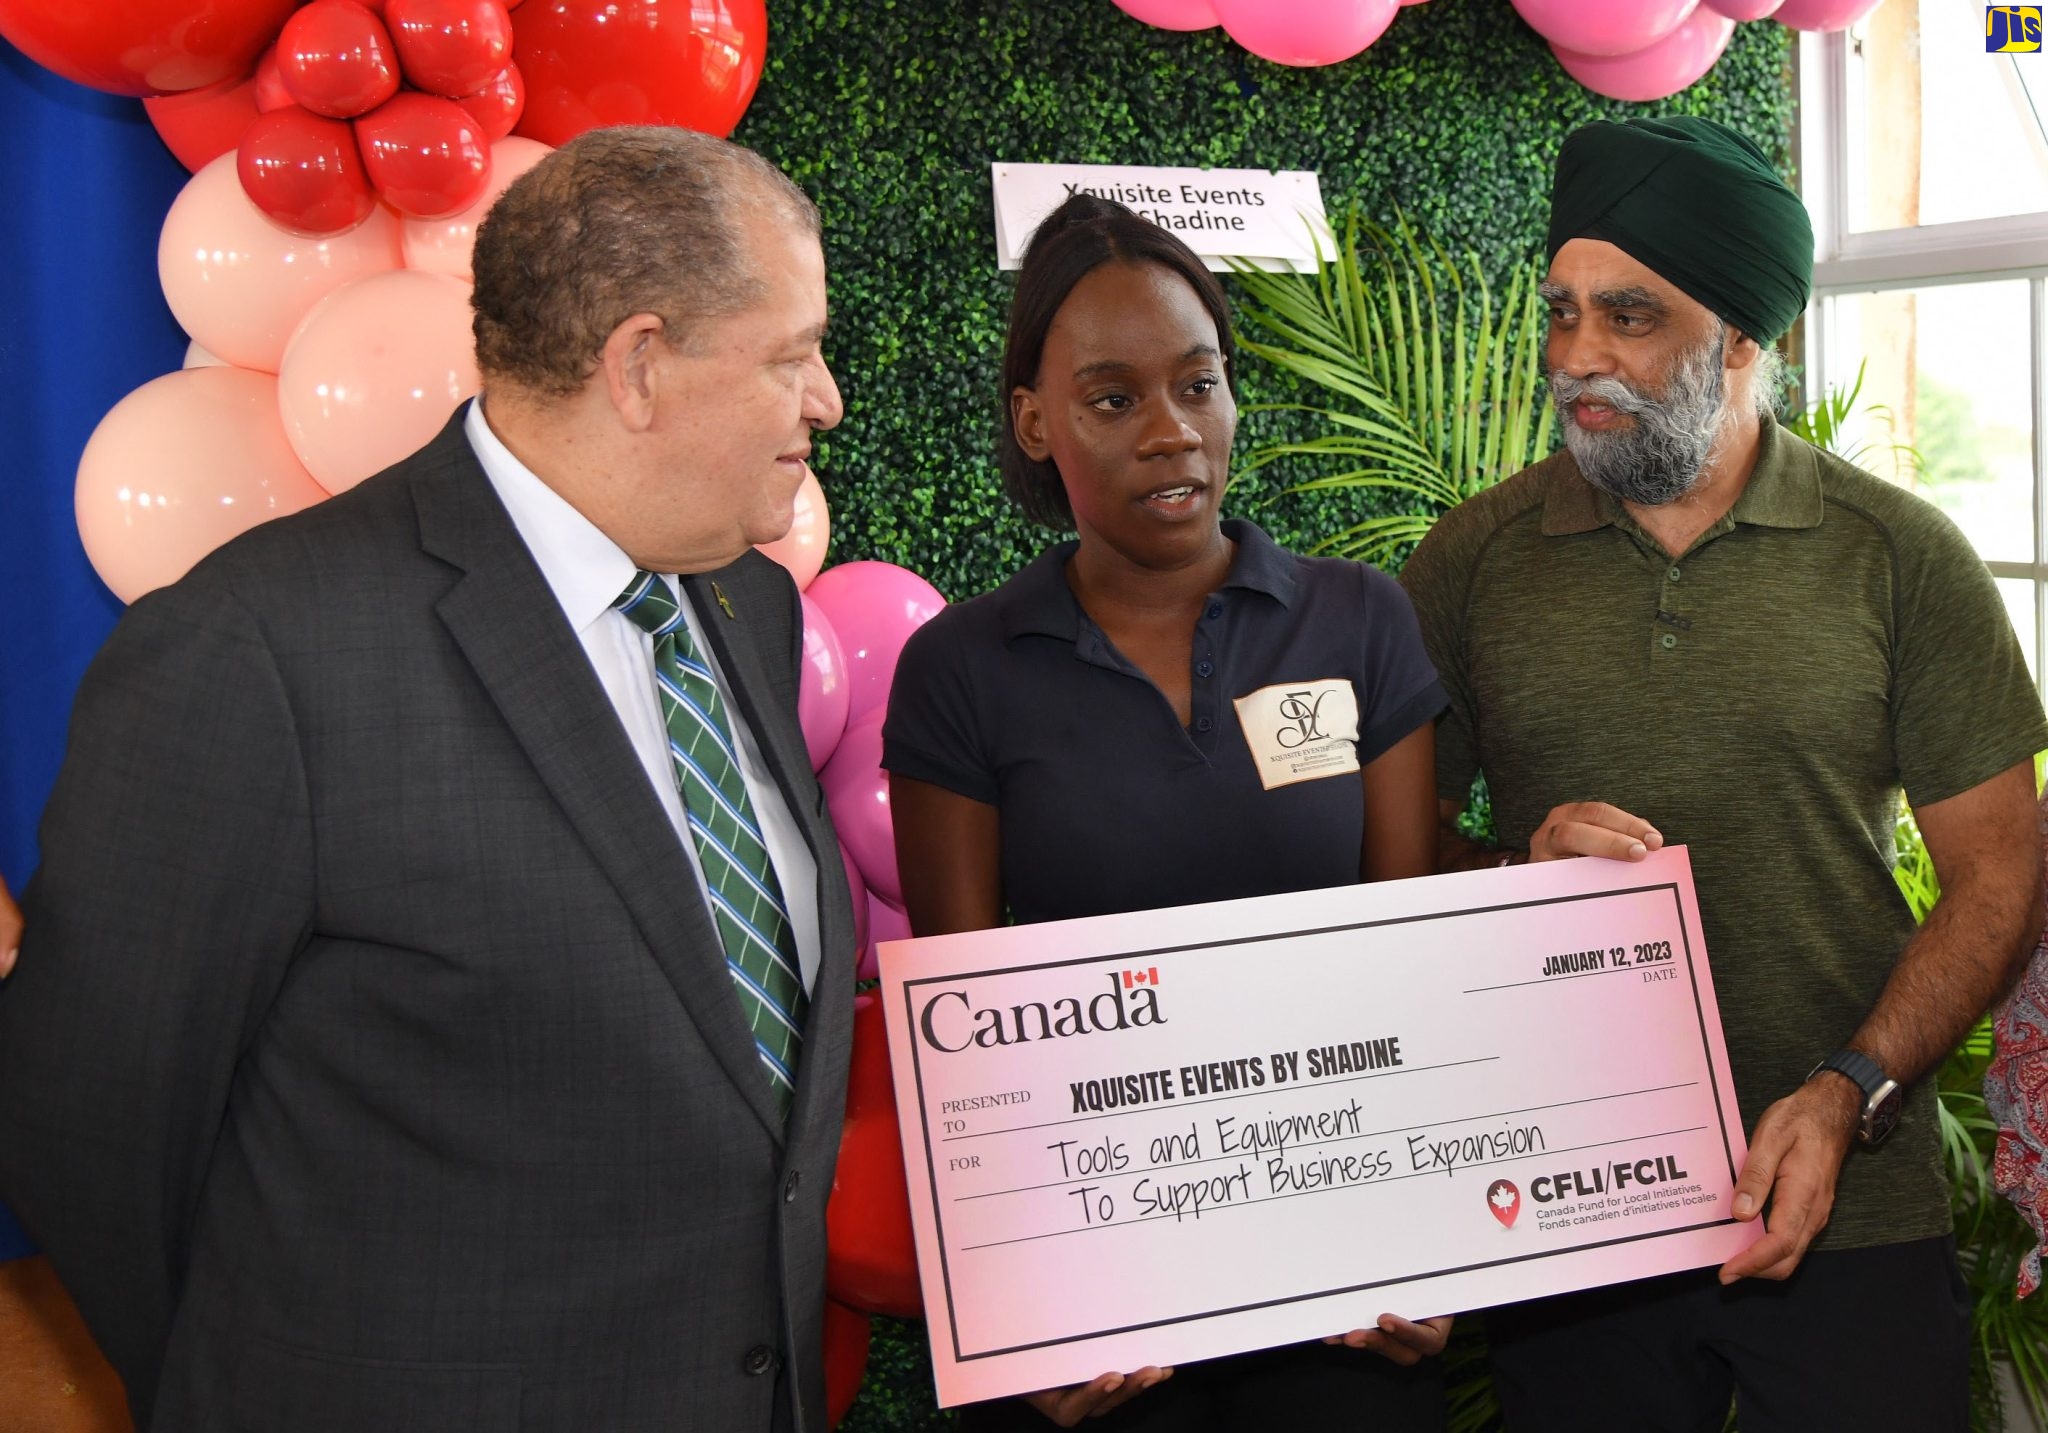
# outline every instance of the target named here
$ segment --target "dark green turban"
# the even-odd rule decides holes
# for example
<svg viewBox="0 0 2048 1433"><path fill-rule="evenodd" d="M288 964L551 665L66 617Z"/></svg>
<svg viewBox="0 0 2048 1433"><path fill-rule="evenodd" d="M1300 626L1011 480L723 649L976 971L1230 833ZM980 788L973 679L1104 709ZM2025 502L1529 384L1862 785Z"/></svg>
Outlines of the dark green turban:
<svg viewBox="0 0 2048 1433"><path fill-rule="evenodd" d="M1583 237L1610 242L1745 333L1766 344L1780 337L1802 313L1811 291L1814 241L1806 208L1754 143L1724 125L1694 116L1589 123L1566 138L1557 162L1547 247L1550 258L1569 240Z"/></svg>

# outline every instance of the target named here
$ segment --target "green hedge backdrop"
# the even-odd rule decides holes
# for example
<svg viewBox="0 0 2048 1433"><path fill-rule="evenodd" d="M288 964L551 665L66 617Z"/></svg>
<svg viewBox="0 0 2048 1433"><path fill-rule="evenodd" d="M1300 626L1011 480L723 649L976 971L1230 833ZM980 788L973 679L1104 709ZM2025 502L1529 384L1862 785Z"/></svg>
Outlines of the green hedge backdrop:
<svg viewBox="0 0 2048 1433"><path fill-rule="evenodd" d="M1347 64L1299 72L1251 58L1218 31L1181 35L1144 26L1100 0L772 0L769 69L736 138L776 160L820 203L834 312L826 353L846 395L845 423L819 445L817 464L832 512L832 561L879 558L918 570L954 601L996 586L1050 539L1006 510L996 475L997 376L1011 277L996 270L989 169L992 162L1111 162L1317 170L1332 213L1353 202L1381 220L1400 210L1449 248L1475 252L1493 277L1539 254L1552 156L1565 133L1588 119L1680 111L1722 118L1782 157L1788 153L1792 110L1789 32L1773 21L1741 25L1717 68L1690 91L1654 107L1603 101L1573 82L1504 0L1438 0L1404 9L1377 45ZM903 1430L950 1426L933 1408L919 1327L878 1319L868 1381L846 1429ZM1278 498L1290 475L1270 471L1235 488L1228 508L1257 518L1282 542L1303 548L1365 514L1360 497ZM1238 378L1241 402L1284 396L1275 376L1247 360ZM1241 424L1240 448L1262 436L1259 414Z"/></svg>

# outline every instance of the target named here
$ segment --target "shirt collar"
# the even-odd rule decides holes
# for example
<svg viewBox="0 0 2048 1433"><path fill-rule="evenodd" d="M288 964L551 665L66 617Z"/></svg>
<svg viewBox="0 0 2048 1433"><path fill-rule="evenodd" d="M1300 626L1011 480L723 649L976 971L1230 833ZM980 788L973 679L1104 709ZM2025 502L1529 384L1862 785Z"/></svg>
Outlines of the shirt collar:
<svg viewBox="0 0 2048 1433"><path fill-rule="evenodd" d="M1740 524L1787 529L1804 529L1820 525L1825 508L1816 449L1772 421L1762 425L1756 462L1748 482L1720 526ZM1545 536L1578 534L1616 523L1627 512L1614 497L1585 480L1568 451L1562 450L1545 461L1553 466L1545 498L1542 527Z"/></svg>
<svg viewBox="0 0 2048 1433"><path fill-rule="evenodd" d="M1002 629L1005 640L1030 633L1074 641L1078 639L1084 614L1066 579L1066 564L1079 545L1071 539L1049 547L1000 589L1002 596ZM1243 519L1227 519L1221 524L1223 532L1236 543L1232 564L1221 588L1239 588L1262 593L1285 607L1291 604L1297 585L1294 556L1278 545L1255 524Z"/></svg>
<svg viewBox="0 0 2048 1433"><path fill-rule="evenodd" d="M580 636L590 625L604 616L633 579L637 569L632 559L588 519L515 456L490 428L485 416L483 399L472 400L464 420L464 434L574 631Z"/></svg>

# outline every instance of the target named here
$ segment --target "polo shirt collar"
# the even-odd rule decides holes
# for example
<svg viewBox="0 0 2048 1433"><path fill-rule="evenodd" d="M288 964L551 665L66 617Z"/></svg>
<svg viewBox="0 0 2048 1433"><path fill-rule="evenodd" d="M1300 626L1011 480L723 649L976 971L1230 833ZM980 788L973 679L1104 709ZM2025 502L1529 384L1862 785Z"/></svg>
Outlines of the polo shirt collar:
<svg viewBox="0 0 2048 1433"><path fill-rule="evenodd" d="M1065 577L1066 564L1078 547L1078 542L1070 539L1045 550L999 590L1003 596L1002 629L1005 641L1026 634L1044 635L1077 642L1084 614ZM1297 587L1293 556L1247 519L1226 519L1221 528L1236 544L1232 565L1222 585L1225 590L1239 588L1264 594L1286 607L1292 603Z"/></svg>
<svg viewBox="0 0 2048 1433"><path fill-rule="evenodd" d="M1825 508L1816 450L1772 421L1762 426L1756 463L1748 483L1719 526L1740 524L1787 529L1811 528L1820 525ZM1626 516L1626 509L1608 493L1593 486L1582 476L1568 451L1561 451L1548 461L1555 465L1546 494L1541 531L1548 537L1582 533L1615 523Z"/></svg>

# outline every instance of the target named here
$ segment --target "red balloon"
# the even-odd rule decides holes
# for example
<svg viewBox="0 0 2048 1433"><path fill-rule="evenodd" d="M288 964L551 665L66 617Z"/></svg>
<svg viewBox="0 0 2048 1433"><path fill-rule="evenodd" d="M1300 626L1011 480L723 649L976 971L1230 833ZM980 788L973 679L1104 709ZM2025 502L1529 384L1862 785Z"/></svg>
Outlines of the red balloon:
<svg viewBox="0 0 2048 1433"><path fill-rule="evenodd" d="M862 1311L907 1318L922 1316L923 1305L882 1007L879 996L872 992L856 996L846 1119L828 1212L827 1288L829 1296Z"/></svg>
<svg viewBox="0 0 2048 1433"><path fill-rule="evenodd" d="M349 231L367 219L377 203L365 175L351 126L345 121L319 116L296 105L261 115L241 142L237 157L237 175L250 201L272 221L297 234L323 238Z"/></svg>
<svg viewBox="0 0 2048 1433"><path fill-rule="evenodd" d="M78 83L111 93L139 96L179 93L246 76L259 52L269 43L300 0L35 0L0 0L0 34L40 65Z"/></svg>
<svg viewBox="0 0 2048 1433"><path fill-rule="evenodd" d="M159 136L182 165L195 172L211 160L235 149L259 114L254 77L236 81L227 81L183 94L145 98L144 110Z"/></svg>
<svg viewBox="0 0 2048 1433"><path fill-rule="evenodd" d="M401 214L420 219L444 218L466 209L482 197L489 184L490 152L480 124L451 99L406 90L355 122L357 140L371 185Z"/></svg>
<svg viewBox="0 0 2048 1433"><path fill-rule="evenodd" d="M500 0L387 0L386 19L396 43L404 75L415 87L451 98L472 94L484 88L512 59L513 33L510 15Z"/></svg>
<svg viewBox="0 0 2048 1433"><path fill-rule="evenodd" d="M523 113L527 93L517 64L509 64L479 91L458 97L456 102L477 121L487 140L494 142L511 134Z"/></svg>
<svg viewBox="0 0 2048 1433"><path fill-rule="evenodd" d="M278 65L276 49L274 45L265 50L258 61L253 79L255 104L260 112L268 112L296 104L285 84Z"/></svg>
<svg viewBox="0 0 2048 1433"><path fill-rule="evenodd" d="M277 60L283 83L295 102L320 115L346 119L362 115L391 99L400 88L400 70L395 47L384 23L357 0L315 0L289 19L277 43Z"/></svg>
<svg viewBox="0 0 2048 1433"><path fill-rule="evenodd" d="M823 1339L828 1427L837 1427L850 1409L864 1380L871 1339L871 1318L828 1299L825 1309Z"/></svg>
<svg viewBox="0 0 2048 1433"><path fill-rule="evenodd" d="M766 0L540 0L515 15L516 57L528 88L528 104L517 133L558 147L591 128L622 124L674 124L725 138L747 109L761 76L767 47Z"/></svg>

